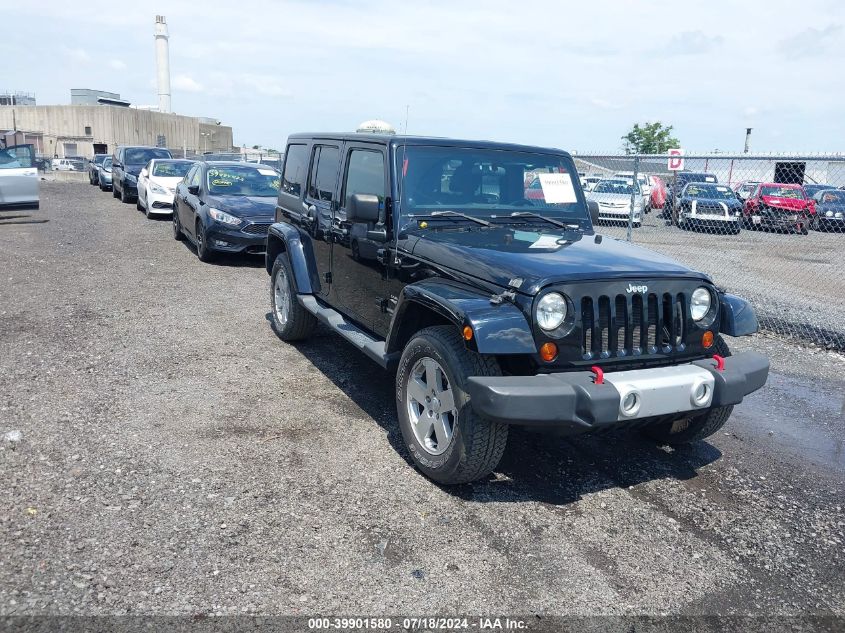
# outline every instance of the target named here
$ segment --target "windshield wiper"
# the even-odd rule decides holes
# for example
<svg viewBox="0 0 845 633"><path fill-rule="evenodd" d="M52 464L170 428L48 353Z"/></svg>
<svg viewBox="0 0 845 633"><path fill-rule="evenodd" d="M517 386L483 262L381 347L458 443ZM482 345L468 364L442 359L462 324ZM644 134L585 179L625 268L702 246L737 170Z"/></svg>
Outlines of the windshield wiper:
<svg viewBox="0 0 845 633"><path fill-rule="evenodd" d="M474 216L450 210L442 210L438 211L434 211L426 215L409 215L408 217L416 218L423 217L450 217L448 216L458 217L472 221L486 227L490 227L490 222Z"/></svg>
<svg viewBox="0 0 845 633"><path fill-rule="evenodd" d="M529 211L523 211L521 212L514 212L510 214L510 217L531 217L540 219L561 228L581 229L580 224L567 223Z"/></svg>

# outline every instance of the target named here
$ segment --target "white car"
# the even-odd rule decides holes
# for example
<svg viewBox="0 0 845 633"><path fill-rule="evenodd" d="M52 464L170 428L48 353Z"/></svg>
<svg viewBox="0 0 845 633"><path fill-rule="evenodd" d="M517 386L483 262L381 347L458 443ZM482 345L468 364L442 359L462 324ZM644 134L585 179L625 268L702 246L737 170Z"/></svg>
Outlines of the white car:
<svg viewBox="0 0 845 633"><path fill-rule="evenodd" d="M141 171L138 177L138 195L136 205L139 210L144 211L148 218L155 214L171 215L173 210L173 203L177 184L181 181L196 161L181 159L152 159Z"/></svg>
<svg viewBox="0 0 845 633"><path fill-rule="evenodd" d="M651 185L648 175L641 173L637 173L637 180L639 184L640 190L644 198L648 199L650 197ZM614 178L633 179L634 171L624 171L622 172L618 172L614 174Z"/></svg>
<svg viewBox="0 0 845 633"><path fill-rule="evenodd" d="M597 176L587 176L582 179L582 184L585 191L589 191L599 182L604 178Z"/></svg>
<svg viewBox="0 0 845 633"><path fill-rule="evenodd" d="M618 179L614 178L602 180L595 185L589 193L588 198L597 202L599 207L599 220L603 222L623 222L627 223L630 218L634 228L640 228L642 224L643 210L643 198L640 192L638 184L631 179ZM631 204L632 195L634 199L633 210Z"/></svg>
<svg viewBox="0 0 845 633"><path fill-rule="evenodd" d="M83 168L83 160L78 158L54 158L51 162L51 168L55 171L81 171Z"/></svg>

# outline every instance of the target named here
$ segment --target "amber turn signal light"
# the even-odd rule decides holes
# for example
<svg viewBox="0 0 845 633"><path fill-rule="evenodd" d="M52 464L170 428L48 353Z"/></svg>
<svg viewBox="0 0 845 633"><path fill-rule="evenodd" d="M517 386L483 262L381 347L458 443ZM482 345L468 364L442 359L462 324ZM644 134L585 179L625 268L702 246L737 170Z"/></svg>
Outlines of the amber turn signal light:
<svg viewBox="0 0 845 633"><path fill-rule="evenodd" d="M541 357L544 361L549 362L553 361L557 357L558 351L556 344L552 342L547 342L540 346L539 351Z"/></svg>
<svg viewBox="0 0 845 633"><path fill-rule="evenodd" d="M708 330L703 334L702 339L702 344L705 349L712 347L714 340L714 336L713 332Z"/></svg>
<svg viewBox="0 0 845 633"><path fill-rule="evenodd" d="M474 334L472 329L469 325L465 325L462 331L463 337L466 341L470 341L473 337Z"/></svg>

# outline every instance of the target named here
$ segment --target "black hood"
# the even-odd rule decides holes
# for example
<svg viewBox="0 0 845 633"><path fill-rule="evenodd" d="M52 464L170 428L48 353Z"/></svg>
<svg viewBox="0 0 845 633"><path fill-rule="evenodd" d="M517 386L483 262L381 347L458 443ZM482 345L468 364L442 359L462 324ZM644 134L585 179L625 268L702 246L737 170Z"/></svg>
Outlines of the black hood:
<svg viewBox="0 0 845 633"><path fill-rule="evenodd" d="M124 172L133 175L137 177L146 165L146 162L141 164L126 164L123 166Z"/></svg>
<svg viewBox="0 0 845 633"><path fill-rule="evenodd" d="M575 280L598 279L673 277L708 279L705 275L694 271L671 259L649 250L604 236L585 235L579 232L551 231L534 227L517 230L512 227L493 227L483 229L455 230L418 230L410 233L418 239L412 248L412 253L441 267L464 271L494 284L505 287L515 278L521 278L524 282L518 287L522 293L533 294L550 283Z"/></svg>
<svg viewBox="0 0 845 633"><path fill-rule="evenodd" d="M246 217L250 218L261 217L265 217L274 218L275 208L277 200L276 196L268 197L263 197L224 195L208 195L205 201L208 205L214 207L238 217Z"/></svg>
<svg viewBox="0 0 845 633"><path fill-rule="evenodd" d="M735 198L713 198L691 197L681 196L681 202L691 202L696 201L700 204L703 204L717 206L721 203L724 203L729 208L739 208L743 206L743 202Z"/></svg>

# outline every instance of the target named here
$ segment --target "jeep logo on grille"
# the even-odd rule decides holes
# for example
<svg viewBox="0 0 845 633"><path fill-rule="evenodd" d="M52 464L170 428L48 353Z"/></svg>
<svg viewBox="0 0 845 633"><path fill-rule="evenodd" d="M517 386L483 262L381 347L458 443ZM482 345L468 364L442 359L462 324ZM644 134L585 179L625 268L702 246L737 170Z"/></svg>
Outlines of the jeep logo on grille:
<svg viewBox="0 0 845 633"><path fill-rule="evenodd" d="M626 290L627 293L636 293L645 294L648 290L648 285L637 285L629 284Z"/></svg>

